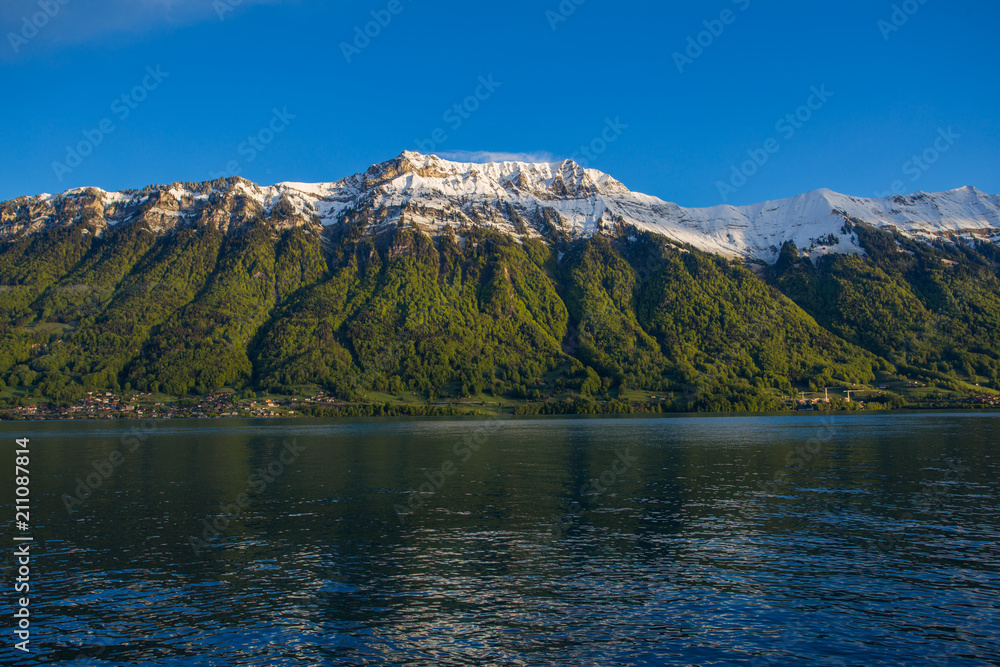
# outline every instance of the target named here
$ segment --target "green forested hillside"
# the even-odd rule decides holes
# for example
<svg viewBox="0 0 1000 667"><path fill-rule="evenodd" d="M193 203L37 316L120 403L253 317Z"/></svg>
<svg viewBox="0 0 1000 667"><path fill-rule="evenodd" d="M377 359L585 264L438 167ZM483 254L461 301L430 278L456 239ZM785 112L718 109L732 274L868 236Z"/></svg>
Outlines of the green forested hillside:
<svg viewBox="0 0 1000 667"><path fill-rule="evenodd" d="M655 396L660 408L682 410L762 410L783 408L782 397L825 387L869 385L904 377L960 387L979 382L996 386L1000 360L1000 281L996 270L1000 256L993 245L922 244L859 223L852 226L867 256L830 255L814 263L787 245L774 267L751 268L628 228L572 242L564 238L523 242L480 227L433 238L405 223L375 236L351 228L330 236L315 228L281 228L262 216L253 224L223 232L209 221L158 234L141 223L109 228L103 234L83 216L79 222L0 244L0 383L57 403L75 400L88 391L150 391L182 395L223 389L285 393L323 389L347 401L366 401L369 393L430 399L467 396L561 401L584 397L626 401L629 396Z"/></svg>
<svg viewBox="0 0 1000 667"><path fill-rule="evenodd" d="M998 277L998 254L996 246L987 243L930 245L861 224L852 226L868 256L829 255L815 264L799 256L794 246L786 246L774 268L774 284L831 332L892 362L901 372L931 380L985 380L996 388L1000 361L1000 281Z"/></svg>

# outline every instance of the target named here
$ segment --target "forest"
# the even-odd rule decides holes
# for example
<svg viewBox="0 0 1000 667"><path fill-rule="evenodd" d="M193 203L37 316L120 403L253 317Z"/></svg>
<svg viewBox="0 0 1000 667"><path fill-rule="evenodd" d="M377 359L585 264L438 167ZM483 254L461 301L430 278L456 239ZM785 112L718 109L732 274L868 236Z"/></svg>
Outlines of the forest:
<svg viewBox="0 0 1000 667"><path fill-rule="evenodd" d="M707 254L657 235L614 224L590 238L573 240L561 235L525 240L480 227L457 227L435 237L407 222L367 234L363 220L336 231L310 226L283 227L262 216L239 228L222 230L210 219L162 234L141 223L99 229L86 215L79 221L0 241L0 408L15 400L11 388L35 399L66 405L91 391L146 392L185 396L220 391L290 394L322 390L345 401L366 404L370 394L416 397L429 402L445 398L503 398L535 401L518 410L530 413L651 410L752 411L783 409L787 397L832 386L870 385L902 379L958 389L979 385L999 390L1000 252L994 245L945 239L931 245L849 219L843 233L857 235L865 255L828 255L814 262L787 243L775 265L751 264ZM628 402L638 393L658 397L651 407Z"/></svg>

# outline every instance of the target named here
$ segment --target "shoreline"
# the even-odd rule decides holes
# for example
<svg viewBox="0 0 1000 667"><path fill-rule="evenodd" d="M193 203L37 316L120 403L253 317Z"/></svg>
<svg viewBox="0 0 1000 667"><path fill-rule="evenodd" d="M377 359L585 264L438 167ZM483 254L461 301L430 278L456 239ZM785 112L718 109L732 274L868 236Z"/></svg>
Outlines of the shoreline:
<svg viewBox="0 0 1000 667"><path fill-rule="evenodd" d="M613 418L618 419L722 418L850 416L870 416L881 415L904 416L926 416L934 414L1000 416L1000 408L905 407L892 409L828 410L743 411L719 412L682 412L580 413L527 414L504 413L494 414L385 415L377 416L354 416L350 415L330 416L297 415L291 416L210 416L194 417L190 416L166 417L111 417L97 418L91 417L54 419L49 417L34 416L15 419L0 418L0 425L29 422L38 423L102 423L109 422L127 424L139 422L210 422L233 421L297 422L334 421L371 421L458 420L478 421L502 419L506 421L532 420Z"/></svg>

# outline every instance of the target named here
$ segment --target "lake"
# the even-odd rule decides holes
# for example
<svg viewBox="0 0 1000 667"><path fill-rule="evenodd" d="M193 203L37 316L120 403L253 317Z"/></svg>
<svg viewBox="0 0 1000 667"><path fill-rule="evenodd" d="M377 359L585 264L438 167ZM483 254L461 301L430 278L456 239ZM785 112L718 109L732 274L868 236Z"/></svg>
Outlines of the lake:
<svg viewBox="0 0 1000 667"><path fill-rule="evenodd" d="M4 631L6 664L282 665L1000 665L1000 415L979 413L809 414L779 416L688 416L613 418L91 422L0 423L10 473L14 472L14 438L31 438L31 657L13 650L13 630ZM13 474L1 476L7 536L13 527ZM9 555L5 566L5 610L15 605Z"/></svg>

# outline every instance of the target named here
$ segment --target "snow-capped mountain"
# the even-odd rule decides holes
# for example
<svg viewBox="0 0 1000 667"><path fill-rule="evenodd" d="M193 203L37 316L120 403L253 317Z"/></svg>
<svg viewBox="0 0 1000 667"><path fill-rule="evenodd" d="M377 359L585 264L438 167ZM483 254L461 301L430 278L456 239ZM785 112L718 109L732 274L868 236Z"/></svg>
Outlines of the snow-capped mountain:
<svg viewBox="0 0 1000 667"><path fill-rule="evenodd" d="M862 253L844 227L849 218L881 227L891 226L908 235L929 240L958 237L1000 241L1000 198L969 187L936 194L923 193L880 199L866 199L819 190L786 199L739 207L686 208L630 190L607 174L567 161L552 163L461 163L406 151L399 157L337 182L311 184L286 182L264 188L241 178L146 188L142 191L108 192L95 188L79 188L59 194L17 199L0 205L0 238L26 234L53 225L88 221L100 235L109 225L144 223L155 233L195 222L213 222L226 231L263 219L276 227L309 226L319 230L340 225L362 225L369 234L405 221L434 234L450 228L460 235L464 226L487 226L518 237L578 238L615 225L632 225L712 253L773 263L783 243L791 240L805 253Z"/></svg>

